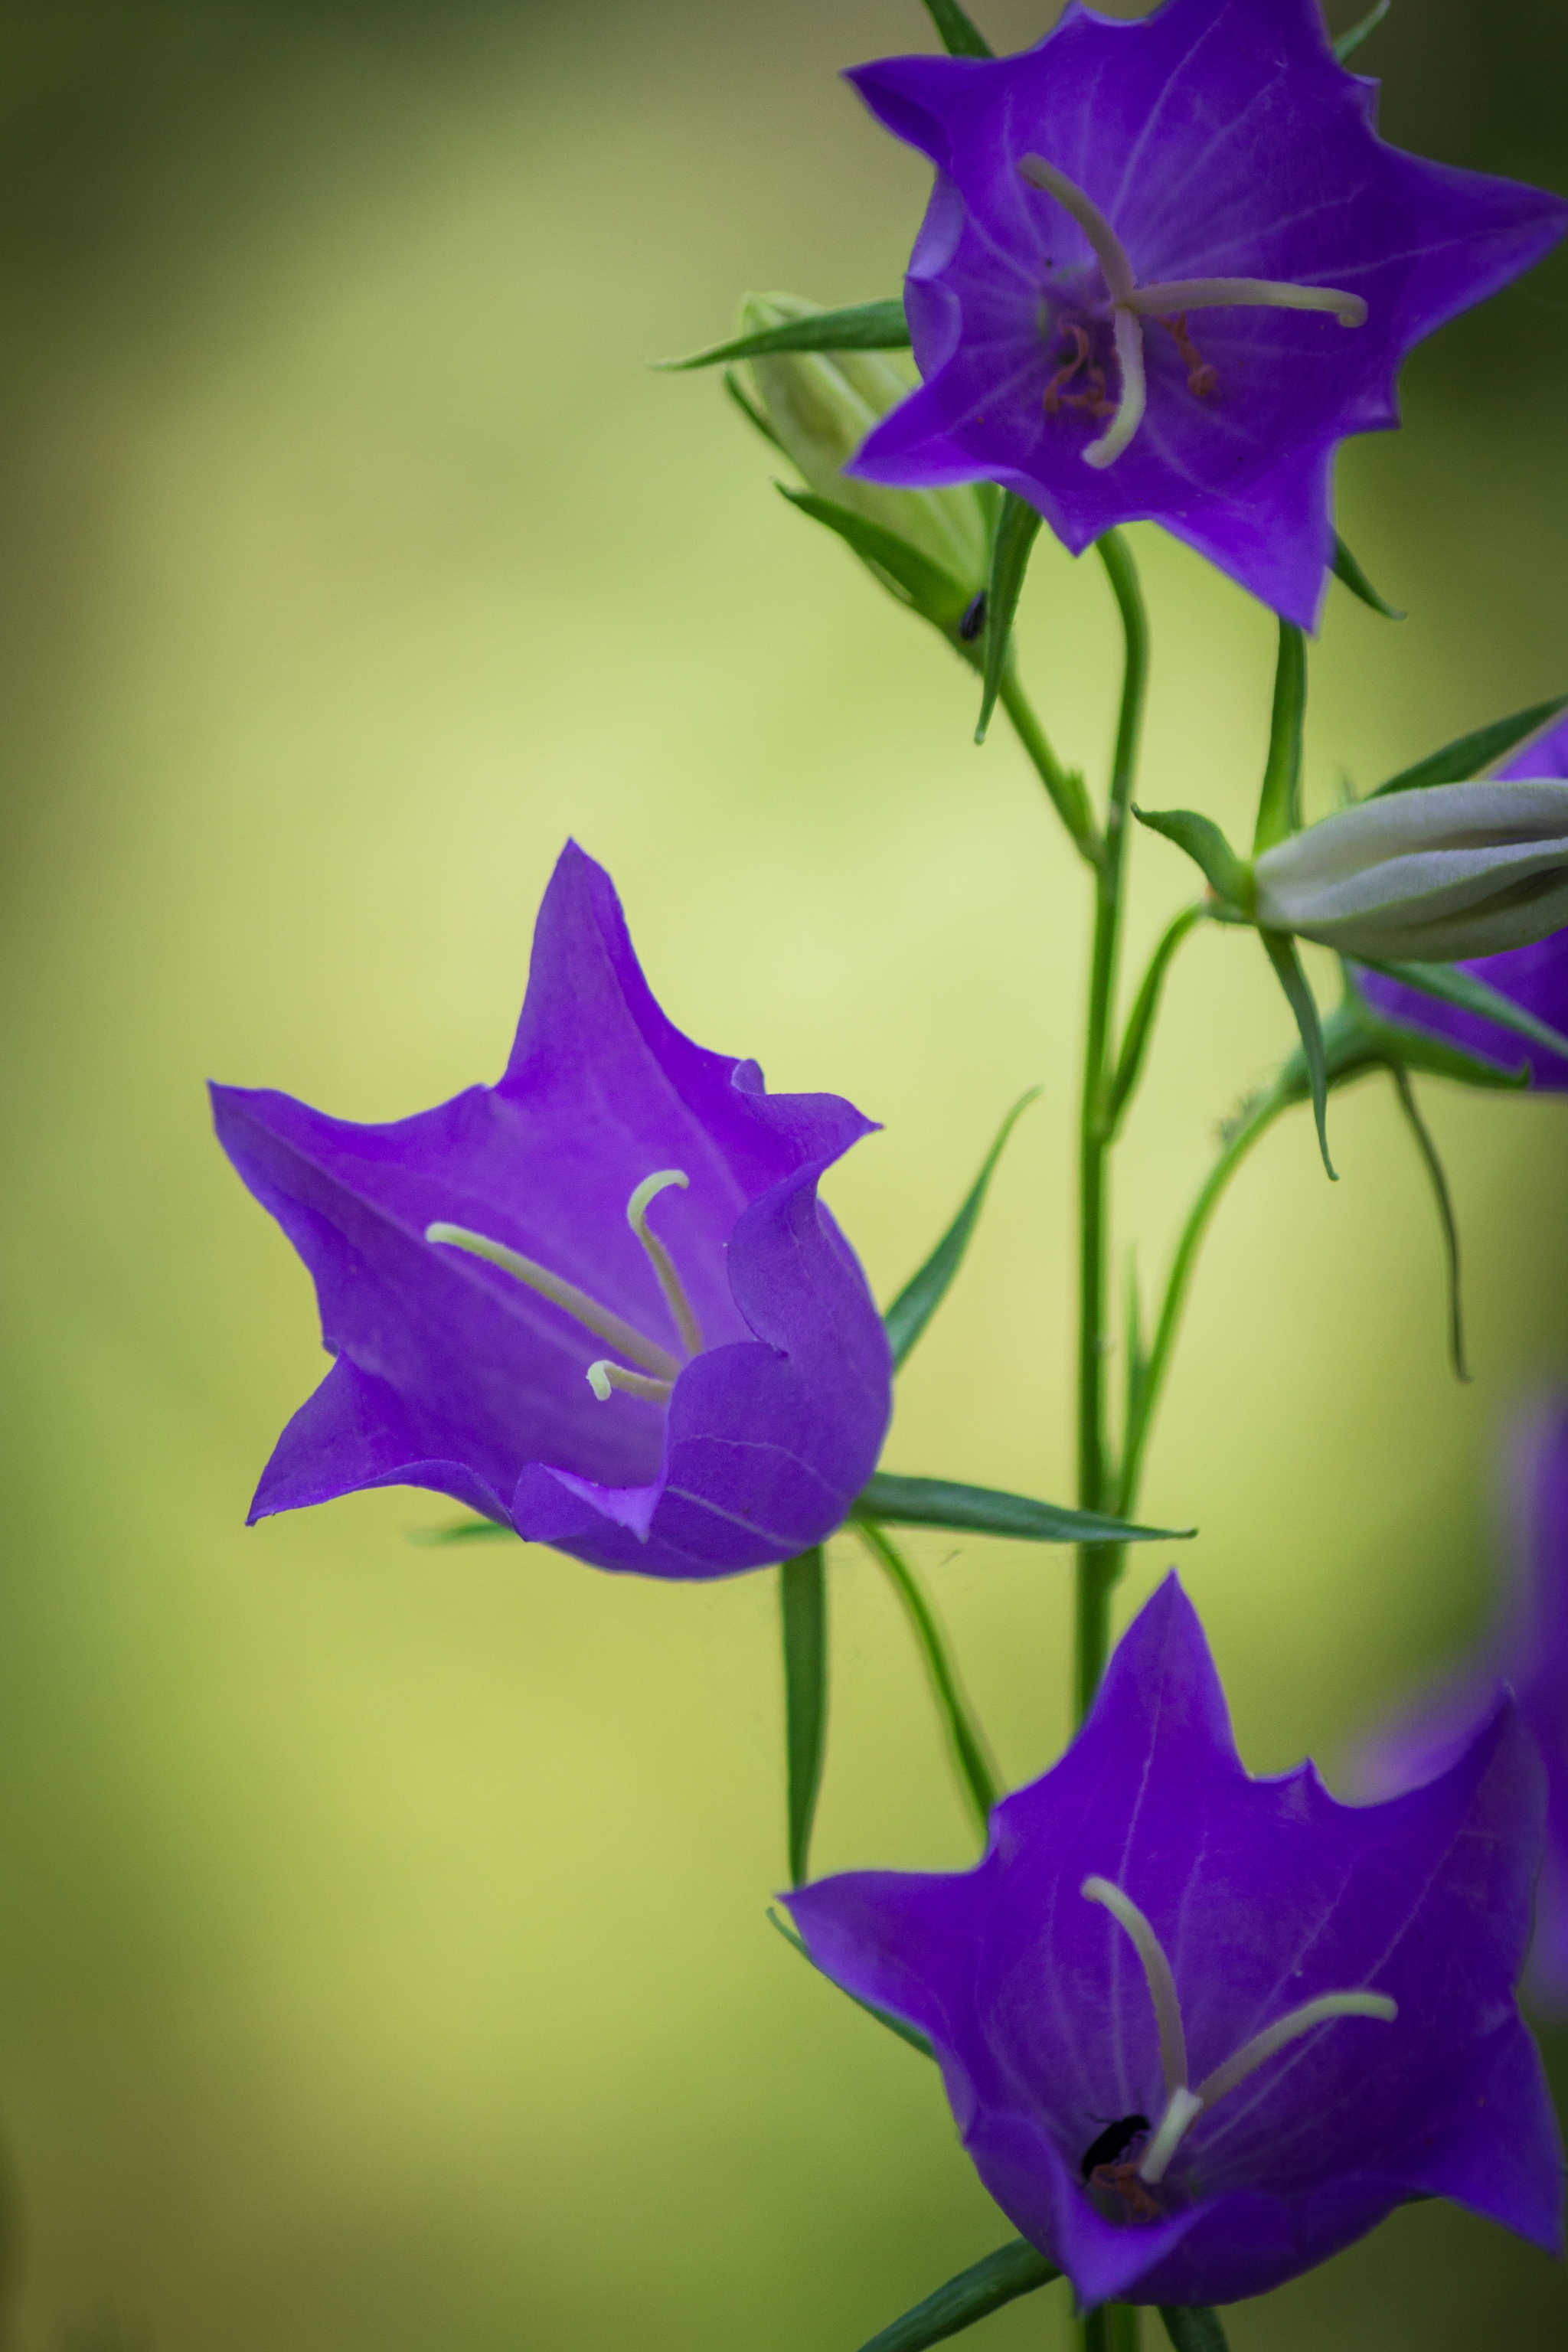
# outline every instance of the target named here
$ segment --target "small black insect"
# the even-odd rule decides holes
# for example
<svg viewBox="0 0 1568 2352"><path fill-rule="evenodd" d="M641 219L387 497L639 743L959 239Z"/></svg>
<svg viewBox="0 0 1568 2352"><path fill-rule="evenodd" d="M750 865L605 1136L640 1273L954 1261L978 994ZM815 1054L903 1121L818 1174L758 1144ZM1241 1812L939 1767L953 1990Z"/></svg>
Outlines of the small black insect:
<svg viewBox="0 0 1568 2352"><path fill-rule="evenodd" d="M1087 2182L1099 2167L1113 2163L1121 2157L1137 2135L1149 2129L1149 2119L1142 2114L1133 2114L1112 2122L1092 2141L1081 2158L1081 2177Z"/></svg>
<svg viewBox="0 0 1568 2352"><path fill-rule="evenodd" d="M979 636L985 625L987 604L986 593L982 589L971 601L959 622L958 634L963 642L972 643Z"/></svg>

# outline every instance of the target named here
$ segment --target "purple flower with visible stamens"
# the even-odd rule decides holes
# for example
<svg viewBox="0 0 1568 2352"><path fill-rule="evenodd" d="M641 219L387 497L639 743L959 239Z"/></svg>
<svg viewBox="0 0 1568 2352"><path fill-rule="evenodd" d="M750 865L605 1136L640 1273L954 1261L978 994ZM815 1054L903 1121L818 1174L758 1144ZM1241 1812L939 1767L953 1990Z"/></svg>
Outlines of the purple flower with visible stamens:
<svg viewBox="0 0 1568 2352"><path fill-rule="evenodd" d="M871 434L849 470L868 480L921 488L989 478L1034 504L1073 552L1124 520L1156 520L1289 619L1312 626L1333 551L1330 479L1334 447L1346 435L1394 425L1396 370L1413 344L1539 259L1568 227L1568 205L1531 188L1410 158L1375 134L1376 85L1341 68L1331 53L1317 0L1169 0L1150 17L1126 23L1096 16L1074 1L1035 48L997 60L919 56L872 63L848 75L879 120L935 163L937 184L910 263L904 299L923 386Z"/></svg>
<svg viewBox="0 0 1568 2352"><path fill-rule="evenodd" d="M1358 985L1385 1018L1430 1034L1510 1070L1528 1064L1533 1087L1553 1091L1568 1091L1568 1060L1478 1014L1444 1003L1375 972L1357 972ZM1568 929L1561 929L1534 943L1461 962L1458 968L1481 980L1552 1028L1568 1035ZM1568 781L1568 717L1564 715L1495 772L1499 781Z"/></svg>
<svg viewBox="0 0 1568 2352"><path fill-rule="evenodd" d="M1443 1778L1384 1805L1341 1805L1309 1764L1276 1780L1250 1779L1235 1750L1221 1688L1195 1615L1173 1575L1121 1640L1089 1720L1057 1767L997 1807L984 1860L962 1875L859 1873L813 1885L787 1898L815 1961L847 1990L915 2026L933 2044L962 2137L989 2190L1017 2228L1071 2278L1081 2303L1219 2304L1268 2291L1351 2243L1405 2199L1446 2195L1553 2251L1562 2245L1563 2151L1536 2050L1513 2000L1541 1847L1541 1764L1514 1708L1504 1699Z"/></svg>
<svg viewBox="0 0 1568 2352"><path fill-rule="evenodd" d="M832 1532L875 1467L890 1412L890 1361L884 1328L856 1258L816 1194L821 1174L873 1125L834 1095L768 1095L758 1066L700 1049L669 1024L643 979L609 876L572 844L558 863L540 910L526 1000L505 1075L420 1115L380 1126L339 1121L279 1093L214 1088L216 1131L244 1181L280 1223L314 1276L331 1371L283 1432L252 1505L252 1519L368 1486L427 1486L597 1566L677 1579L718 1577L790 1557Z"/></svg>
<svg viewBox="0 0 1568 2352"><path fill-rule="evenodd" d="M1541 2009L1568 2015L1568 1403L1560 1402L1533 1416L1517 1435L1511 1483L1518 1516L1511 1549L1512 1583L1476 1656L1368 1744L1360 1775L1366 1792L1383 1797L1429 1780L1450 1766L1494 1704L1500 1677L1512 1686L1522 1718L1536 1738L1548 1780L1546 1854L1538 1894L1525 1989Z"/></svg>

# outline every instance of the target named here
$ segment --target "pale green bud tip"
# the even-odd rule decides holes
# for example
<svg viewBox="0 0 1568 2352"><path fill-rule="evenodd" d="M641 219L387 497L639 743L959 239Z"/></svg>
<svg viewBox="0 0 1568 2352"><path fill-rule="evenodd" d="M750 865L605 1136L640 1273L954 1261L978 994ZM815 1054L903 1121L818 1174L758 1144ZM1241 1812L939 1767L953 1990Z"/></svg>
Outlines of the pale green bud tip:
<svg viewBox="0 0 1568 2352"><path fill-rule="evenodd" d="M1390 793L1336 813L1266 851L1256 862L1256 919L1264 929L1290 932L1368 961L1446 961L1484 956L1532 943L1568 925L1568 782L1546 781L1478 781Z"/></svg>

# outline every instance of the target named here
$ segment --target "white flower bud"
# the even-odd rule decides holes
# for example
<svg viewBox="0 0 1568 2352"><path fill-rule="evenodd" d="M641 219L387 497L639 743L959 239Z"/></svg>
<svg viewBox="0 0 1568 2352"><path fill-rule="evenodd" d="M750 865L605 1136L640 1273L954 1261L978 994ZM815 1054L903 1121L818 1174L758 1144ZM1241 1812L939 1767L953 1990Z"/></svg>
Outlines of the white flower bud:
<svg viewBox="0 0 1568 2352"><path fill-rule="evenodd" d="M985 584L989 562L989 520L985 488L973 484L940 490L897 489L845 477L841 469L883 417L910 395L920 379L903 352L848 352L776 354L750 361L747 369L759 408L810 490L887 530L925 555L972 593ZM748 295L742 306L740 333L752 335L815 313L822 307L799 297Z"/></svg>
<svg viewBox="0 0 1568 2352"><path fill-rule="evenodd" d="M1296 934L1369 961L1450 961L1482 956L1531 943L1568 925L1568 782L1553 781L1475 781L1393 793L1338 812L1271 847L1255 861L1256 918L1261 927Z"/></svg>

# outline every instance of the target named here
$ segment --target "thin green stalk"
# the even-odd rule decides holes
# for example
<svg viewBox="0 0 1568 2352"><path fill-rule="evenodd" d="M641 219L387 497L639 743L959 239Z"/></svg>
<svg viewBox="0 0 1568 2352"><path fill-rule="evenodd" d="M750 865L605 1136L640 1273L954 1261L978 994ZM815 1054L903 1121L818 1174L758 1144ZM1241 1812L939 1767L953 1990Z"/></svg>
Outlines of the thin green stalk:
<svg viewBox="0 0 1568 2352"><path fill-rule="evenodd" d="M1101 849L1083 779L1077 771L1064 768L1046 736L1032 706L1020 685L1015 666L1010 660L1001 680L999 697L1018 738L1079 851L1092 866L1099 866Z"/></svg>
<svg viewBox="0 0 1568 2352"><path fill-rule="evenodd" d="M1115 1506L1118 1516L1127 1517L1137 1494L1145 1447L1174 1347L1195 1261L1211 1216L1237 1169L1273 1121L1297 1097L1278 1082L1248 1108L1226 1139L1221 1151L1189 1210L1168 1276L1154 1339L1124 1436L1121 1468Z"/></svg>
<svg viewBox="0 0 1568 2352"><path fill-rule="evenodd" d="M1079 2323L1084 2352L1139 2352L1141 2337L1139 2312L1135 2306L1124 2304L1107 2304L1082 2316Z"/></svg>
<svg viewBox="0 0 1568 2352"><path fill-rule="evenodd" d="M1081 1507L1103 1510L1113 1481L1106 1422L1108 1162L1111 1141L1110 1045L1121 923L1128 825L1148 674L1148 627L1135 569L1121 533L1110 531L1096 543L1120 611L1125 646L1123 682L1102 848L1096 873L1096 908L1090 966L1080 1127L1079 1193L1079 1499ZM1087 1546L1078 1555L1075 1663L1075 1717L1080 1722L1088 1712L1104 1671L1110 1643L1110 1597L1121 1566L1119 1546Z"/></svg>
<svg viewBox="0 0 1568 2352"><path fill-rule="evenodd" d="M858 1534L885 1570L905 1609L923 1656L944 1723L963 1792L984 1838L991 1813L1004 1789L983 1733L975 1721L949 1654L941 1626L911 1569L879 1524L866 1519L852 1522Z"/></svg>

